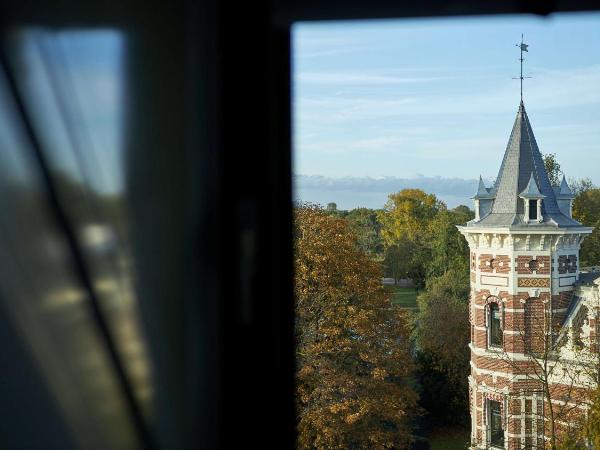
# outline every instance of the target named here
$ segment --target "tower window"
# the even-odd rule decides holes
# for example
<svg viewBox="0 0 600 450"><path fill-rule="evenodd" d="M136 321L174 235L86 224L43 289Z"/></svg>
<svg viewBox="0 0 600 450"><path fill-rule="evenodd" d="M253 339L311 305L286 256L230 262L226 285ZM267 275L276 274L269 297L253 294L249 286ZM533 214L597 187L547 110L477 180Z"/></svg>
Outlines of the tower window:
<svg viewBox="0 0 600 450"><path fill-rule="evenodd" d="M504 432L502 427L501 408L500 402L496 401L488 400L489 422L489 427L490 445L495 447L499 447L504 448Z"/></svg>
<svg viewBox="0 0 600 450"><path fill-rule="evenodd" d="M488 331L489 335L489 347L502 347L502 339L501 318L500 311L499 307L497 303L490 303L489 308L489 327Z"/></svg>
<svg viewBox="0 0 600 450"><path fill-rule="evenodd" d="M532 199L528 200L529 204L529 220L536 220L538 219L537 212L537 200L530 200Z"/></svg>

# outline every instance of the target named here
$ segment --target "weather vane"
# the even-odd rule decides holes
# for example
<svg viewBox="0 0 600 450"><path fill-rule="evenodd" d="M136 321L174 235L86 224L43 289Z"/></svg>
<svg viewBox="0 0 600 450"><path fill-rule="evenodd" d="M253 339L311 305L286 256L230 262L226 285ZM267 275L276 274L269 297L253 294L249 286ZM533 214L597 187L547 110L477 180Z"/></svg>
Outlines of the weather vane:
<svg viewBox="0 0 600 450"><path fill-rule="evenodd" d="M523 35L522 33L521 39L521 43L519 44L515 44L516 46L520 48L520 77L513 77L513 79L520 79L520 89L521 103L523 100L523 79L528 78L533 78L529 76L523 76L523 63L524 59L523 56L523 52L528 52L528 44L523 43Z"/></svg>

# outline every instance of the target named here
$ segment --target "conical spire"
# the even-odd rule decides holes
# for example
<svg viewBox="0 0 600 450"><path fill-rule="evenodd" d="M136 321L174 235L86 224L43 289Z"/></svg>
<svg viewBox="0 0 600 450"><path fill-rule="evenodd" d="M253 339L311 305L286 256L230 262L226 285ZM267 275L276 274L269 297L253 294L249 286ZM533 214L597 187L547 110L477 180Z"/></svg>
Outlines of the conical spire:
<svg viewBox="0 0 600 450"><path fill-rule="evenodd" d="M520 215L524 214L524 206L518 195L526 190L530 180L532 179L539 194L544 196L542 209L544 214L560 213L552 187L545 169L544 162L536 142L524 105L521 101L504 157L495 185L496 196L491 214Z"/></svg>
<svg viewBox="0 0 600 450"><path fill-rule="evenodd" d="M476 199L491 199L495 197L490 193L488 188L486 188L481 175L480 174L478 187L476 195L471 198Z"/></svg>
<svg viewBox="0 0 600 450"><path fill-rule="evenodd" d="M559 191L559 194L558 194L560 198L574 198L574 197L573 193L566 180L566 178L564 174L563 176Z"/></svg>

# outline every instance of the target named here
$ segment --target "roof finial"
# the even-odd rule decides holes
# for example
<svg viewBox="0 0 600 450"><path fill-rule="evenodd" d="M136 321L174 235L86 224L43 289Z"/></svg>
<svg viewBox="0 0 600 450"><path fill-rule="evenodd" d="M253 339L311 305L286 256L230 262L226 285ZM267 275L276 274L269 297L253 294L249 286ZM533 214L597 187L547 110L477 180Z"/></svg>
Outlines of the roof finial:
<svg viewBox="0 0 600 450"><path fill-rule="evenodd" d="M523 43L523 35L522 33L521 39L521 43L519 44L515 44L516 46L520 48L520 77L513 77L513 79L520 79L520 92L521 104L523 104L523 79L526 78L532 78L529 76L523 76L523 62L524 60L523 55L523 51L528 52L528 44Z"/></svg>

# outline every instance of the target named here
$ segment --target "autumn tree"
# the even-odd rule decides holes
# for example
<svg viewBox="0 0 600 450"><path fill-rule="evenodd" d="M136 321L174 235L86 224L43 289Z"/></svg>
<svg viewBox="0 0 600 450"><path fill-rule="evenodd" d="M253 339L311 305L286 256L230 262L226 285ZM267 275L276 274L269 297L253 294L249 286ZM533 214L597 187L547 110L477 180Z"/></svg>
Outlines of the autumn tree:
<svg viewBox="0 0 600 450"><path fill-rule="evenodd" d="M406 318L401 309L391 307L388 295L382 286L380 266L357 248L355 236L344 219L329 215L319 208L303 206L295 209L295 284L297 379L298 447L302 449L364 449L407 448L411 439L411 424L417 405L417 396L408 381L413 369L409 350Z"/></svg>

